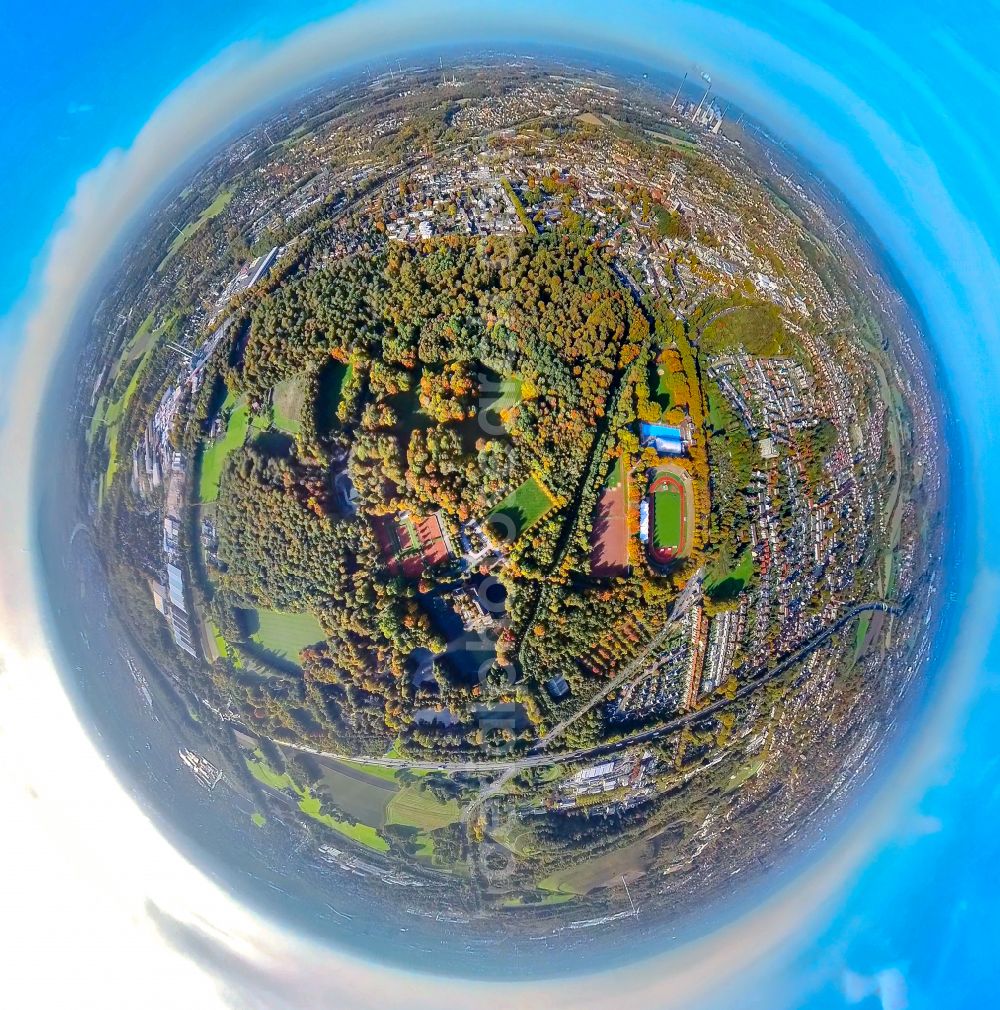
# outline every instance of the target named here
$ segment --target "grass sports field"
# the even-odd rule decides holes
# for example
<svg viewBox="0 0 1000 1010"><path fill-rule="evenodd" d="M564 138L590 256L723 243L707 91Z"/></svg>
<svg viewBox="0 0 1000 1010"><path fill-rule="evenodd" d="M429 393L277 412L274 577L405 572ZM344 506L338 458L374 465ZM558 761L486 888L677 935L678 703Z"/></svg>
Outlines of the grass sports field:
<svg viewBox="0 0 1000 1010"><path fill-rule="evenodd" d="M487 516L487 524L498 539L513 542L545 516L554 507L555 502L547 488L536 477L530 477L496 506Z"/></svg>
<svg viewBox="0 0 1000 1010"><path fill-rule="evenodd" d="M669 486L654 492L653 499L653 544L655 548L675 551L680 547L681 529L682 499L680 490L675 486Z"/></svg>
<svg viewBox="0 0 1000 1010"><path fill-rule="evenodd" d="M650 472L649 503L649 536L647 547L650 560L655 564L667 565L691 549L690 510L692 506L690 490L686 485L684 475L670 468L660 467Z"/></svg>
<svg viewBox="0 0 1000 1010"><path fill-rule="evenodd" d="M316 618L307 613L287 613L263 610L243 610L243 620L247 623L250 641L264 653L265 657L286 664L298 665L298 657L301 650L324 640L324 635Z"/></svg>

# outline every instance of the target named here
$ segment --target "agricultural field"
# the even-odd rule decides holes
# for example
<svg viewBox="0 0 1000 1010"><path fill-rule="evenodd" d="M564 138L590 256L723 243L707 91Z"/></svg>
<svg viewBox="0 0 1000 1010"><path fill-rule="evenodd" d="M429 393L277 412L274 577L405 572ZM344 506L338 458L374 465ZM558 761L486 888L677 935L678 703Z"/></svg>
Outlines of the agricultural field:
<svg viewBox="0 0 1000 1010"><path fill-rule="evenodd" d="M322 823L343 835L378 852L388 852L388 845L375 828L363 823L351 824L321 812L321 799L306 791L299 801L299 809L308 816Z"/></svg>
<svg viewBox="0 0 1000 1010"><path fill-rule="evenodd" d="M379 852L388 852L388 845L373 826L361 823L352 825L346 821L339 820L321 812L321 800L311 790L296 783L287 772L278 774L267 762L261 752L257 751L245 758L247 766L254 778L265 786L279 792L290 791L298 795L298 806L302 813L336 831L342 835Z"/></svg>
<svg viewBox="0 0 1000 1010"><path fill-rule="evenodd" d="M874 649L883 632L886 622L886 616L884 612L869 612L860 615L855 636L855 647L853 655L854 663Z"/></svg>
<svg viewBox="0 0 1000 1010"><path fill-rule="evenodd" d="M418 785L408 785L401 788L388 805L387 823L391 823L414 826L424 831L431 831L455 822L460 818L460 810L458 802L454 799L444 802L439 799L428 789L421 790Z"/></svg>
<svg viewBox="0 0 1000 1010"><path fill-rule="evenodd" d="M530 477L496 506L487 516L487 525L498 539L514 542L552 510L555 503L549 491L537 477Z"/></svg>
<svg viewBox="0 0 1000 1010"><path fill-rule="evenodd" d="M387 822L387 809L397 793L396 781L357 771L340 762L322 762L322 781L338 807L360 821L375 828L382 828Z"/></svg>
<svg viewBox="0 0 1000 1010"><path fill-rule="evenodd" d="M856 629L855 642L855 659L860 655L868 630L871 620L871 612L865 612L859 617Z"/></svg>
<svg viewBox="0 0 1000 1010"><path fill-rule="evenodd" d="M103 425L104 421L104 416L107 404L107 397L101 396L96 405L88 427L86 438L88 447L92 445L97 434Z"/></svg>
<svg viewBox="0 0 1000 1010"><path fill-rule="evenodd" d="M177 321L176 314L169 315L159 327L151 329L153 314L150 313L130 340L116 366L116 379L121 369L139 357L133 368L128 384L116 400L103 395L99 400L87 432L87 446L94 444L98 431L104 429L104 445L109 454L104 476L104 487L110 487L119 469L119 454L118 437L123 418L138 389L144 374L156 349L157 338ZM117 381L112 388L117 388Z"/></svg>
<svg viewBox="0 0 1000 1010"><path fill-rule="evenodd" d="M608 886L621 886L621 875L631 878L645 873L652 858L648 843L640 841L557 872L539 881L537 886L544 891L575 895L585 895L596 888Z"/></svg>

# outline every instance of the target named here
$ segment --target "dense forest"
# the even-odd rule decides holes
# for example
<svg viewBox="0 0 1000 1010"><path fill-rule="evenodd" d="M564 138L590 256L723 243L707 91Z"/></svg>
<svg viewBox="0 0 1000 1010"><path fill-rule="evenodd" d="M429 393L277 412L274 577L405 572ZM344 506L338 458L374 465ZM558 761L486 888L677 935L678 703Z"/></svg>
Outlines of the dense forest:
<svg viewBox="0 0 1000 1010"><path fill-rule="evenodd" d="M246 608L310 612L320 621L326 641L304 652L302 680L269 692L252 683L246 669L230 669L259 727L280 739L307 738L327 746L375 752L399 735L409 745L454 748L482 744L485 736L531 740L550 723L552 702L543 685L558 672L580 691L595 672L587 658L607 650L619 625L619 649L638 641L631 629L639 618L659 622L695 557L679 562L675 578L653 579L645 569L612 582L590 578L588 549L597 493L618 455L635 449L635 417L652 415L646 374L654 357L675 375L674 413L701 422L699 381L691 349L675 346L680 327L667 313L650 317L615 274L606 253L577 235L550 232L537 237L448 238L413 246L391 243L377 256L352 256L287 279L251 306L242 344L221 372L226 392L260 410L279 384L297 380L304 392L295 442L252 437L228 458L218 499L219 555L211 610L219 626L240 639L239 614ZM465 520L482 520L498 502L533 476L541 481L552 502L543 518L504 547L505 616L482 635L474 675L466 662L438 662L433 685L412 682L407 662L415 648L440 653L448 637L438 602L454 589L455 563L424 572L417 584L389 571L376 526L399 515L439 513L454 532ZM486 703L516 704L519 715L502 731L483 729L477 714ZM191 420L204 440L214 418L206 395ZM422 705L449 711L448 721L416 724L411 713ZM338 475L349 477L356 501L348 511L333 491ZM601 734L600 718L589 718L573 729L582 743ZM685 463L704 484L708 462L703 448ZM696 547L701 550L707 531L699 528Z"/></svg>

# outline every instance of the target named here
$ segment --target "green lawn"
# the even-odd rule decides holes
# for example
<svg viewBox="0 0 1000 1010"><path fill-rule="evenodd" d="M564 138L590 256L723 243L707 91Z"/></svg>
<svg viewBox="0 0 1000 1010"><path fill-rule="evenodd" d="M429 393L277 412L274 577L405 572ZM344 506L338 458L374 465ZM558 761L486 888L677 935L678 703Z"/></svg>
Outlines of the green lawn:
<svg viewBox="0 0 1000 1010"><path fill-rule="evenodd" d="M608 489L614 489L620 484L624 476L623 455L619 455L616 459L614 464L605 482L604 486Z"/></svg>
<svg viewBox="0 0 1000 1010"><path fill-rule="evenodd" d="M483 431L482 425L484 418L488 428L499 429L504 423L501 414L523 401L523 391L521 379L513 377L500 378L494 373L489 373L493 383L480 393L481 405L478 419L470 419L471 423L468 429L470 441L474 441Z"/></svg>
<svg viewBox="0 0 1000 1010"><path fill-rule="evenodd" d="M104 428L104 444L110 455L104 477L104 488L110 488L119 467L117 438L121 420L137 390L143 375L154 353L158 337L177 320L176 314L170 316L155 330L151 329L153 316L150 312L126 347L118 361L117 370L141 352L141 356L134 368L128 384L120 397L114 401L103 395L99 400L90 424L87 435L88 446L93 443L100 429Z"/></svg>
<svg viewBox="0 0 1000 1010"><path fill-rule="evenodd" d="M514 820L491 830L490 835L497 842L504 846L520 858L530 858L534 855L538 844L536 836L529 826L518 820Z"/></svg>
<svg viewBox="0 0 1000 1010"><path fill-rule="evenodd" d="M125 346L116 364L115 376L122 366L143 353L150 347L158 331L154 332L153 328L154 316L154 311L150 311L141 324L138 329Z"/></svg>
<svg viewBox="0 0 1000 1010"><path fill-rule="evenodd" d="M743 765L735 772L727 783L724 788L724 792L728 793L736 790L752 778L757 775L766 762L766 758L758 756Z"/></svg>
<svg viewBox="0 0 1000 1010"><path fill-rule="evenodd" d="M859 617L856 630L854 657L857 658L861 651L871 623L871 612L864 612Z"/></svg>
<svg viewBox="0 0 1000 1010"><path fill-rule="evenodd" d="M266 819L263 814L255 810L251 816L252 823L257 827L263 827L266 823Z"/></svg>
<svg viewBox="0 0 1000 1010"><path fill-rule="evenodd" d="M210 220L222 213L228 205L234 194L234 190L228 187L220 190L213 201L195 220L190 222L181 230L176 233L166 254L158 266L157 271L162 270L179 249Z"/></svg>
<svg viewBox="0 0 1000 1010"><path fill-rule="evenodd" d="M88 447L92 445L98 431L102 426L104 422L104 417L107 404L107 397L101 396L98 401L91 419L86 438Z"/></svg>
<svg viewBox="0 0 1000 1010"><path fill-rule="evenodd" d="M391 746L383 756L387 758L396 759L404 758L405 756L399 748L400 739L396 738L393 742Z"/></svg>
<svg viewBox="0 0 1000 1010"><path fill-rule="evenodd" d="M272 399L273 403L273 422L274 426L285 433L294 435L300 432L301 428L300 418L304 403L304 383L301 377L296 376L282 381L274 387Z"/></svg>
<svg viewBox="0 0 1000 1010"><path fill-rule="evenodd" d="M498 538L512 542L537 523L553 508L555 503L548 489L535 477L530 477L496 506L488 515L486 521Z"/></svg>
<svg viewBox="0 0 1000 1010"><path fill-rule="evenodd" d="M414 839L417 845L415 853L417 858L433 859L435 852L435 844L432 836L421 832Z"/></svg>
<svg viewBox="0 0 1000 1010"><path fill-rule="evenodd" d="M345 758L338 758L336 763L367 775L382 779L389 782L395 782L397 774L397 769L380 765L371 765L360 762L353 761Z"/></svg>
<svg viewBox="0 0 1000 1010"><path fill-rule="evenodd" d="M299 665L299 653L305 648L323 641L325 637L319 623L313 615L308 613L291 613L263 610L243 610L243 619L248 625L250 641L262 651L267 659L283 664Z"/></svg>
<svg viewBox="0 0 1000 1010"><path fill-rule="evenodd" d="M489 402L489 408L498 414L503 411L521 402L522 398L522 385L521 380L513 377L508 377L501 380L497 398Z"/></svg>
<svg viewBox="0 0 1000 1010"><path fill-rule="evenodd" d="M561 904L575 899L576 895L562 892L550 891L544 893L540 900L527 902L520 894L502 899L501 905L506 908L521 907L531 908Z"/></svg>
<svg viewBox="0 0 1000 1010"><path fill-rule="evenodd" d="M655 362L650 362L648 370L648 384L651 398L663 412L669 409L672 403L670 374L666 365L659 365Z"/></svg>
<svg viewBox="0 0 1000 1010"><path fill-rule="evenodd" d="M884 594L888 597L892 597L895 592L895 587L897 575L897 569L894 552L890 549L885 552L884 557L884 578L886 589Z"/></svg>
<svg viewBox="0 0 1000 1010"><path fill-rule="evenodd" d="M131 377L128 385L119 400L109 403L104 416L104 423L108 425L113 424L120 420L137 390L140 381L155 349L157 337L170 327L176 319L175 314L164 321L156 330L144 335L144 343L145 349ZM137 334L133 341L134 343L141 335Z"/></svg>
<svg viewBox="0 0 1000 1010"><path fill-rule="evenodd" d="M263 784L271 788L279 791L286 788L293 789L296 793L300 791L287 772L279 773L269 765L259 750L254 752L253 756L245 758L247 765L254 777Z"/></svg>
<svg viewBox="0 0 1000 1010"><path fill-rule="evenodd" d="M754 356L769 357L783 353L788 340L777 307L767 302L743 302L734 300L728 305L720 304L712 322L703 329L700 336L699 348L702 352L717 353L739 346L744 347L748 353Z"/></svg>
<svg viewBox="0 0 1000 1010"><path fill-rule="evenodd" d="M105 487L110 488L119 467L118 448L118 435L121 419L137 389L142 376L155 349L155 345L150 345L138 363L128 385L120 398L107 404L101 422L105 430L105 444L109 452L109 458L105 474ZM97 425L92 421L91 429L96 434Z"/></svg>
<svg viewBox="0 0 1000 1010"><path fill-rule="evenodd" d="M713 431L718 432L725 431L726 427L725 421L723 415L723 404L721 392L715 384L711 383L707 388L708 414L709 425Z"/></svg>
<svg viewBox="0 0 1000 1010"><path fill-rule="evenodd" d="M320 799L307 792L299 801L299 809L308 816L331 828L339 833L356 841L376 851L383 852L388 851L388 844L379 834L376 829L368 825L360 823L352 825L345 821L338 820L320 812Z"/></svg>
<svg viewBox="0 0 1000 1010"><path fill-rule="evenodd" d="M682 501L680 492L675 489L657 491L654 495L653 536L653 546L659 549L666 548L676 549L680 547Z"/></svg>
<svg viewBox="0 0 1000 1010"><path fill-rule="evenodd" d="M231 410L224 435L203 449L201 459L199 481L199 499L202 504L217 500L219 485L226 459L231 452L242 446L246 438L250 423L250 415L248 405L241 403L237 406L230 393L221 407L221 411Z"/></svg>
<svg viewBox="0 0 1000 1010"><path fill-rule="evenodd" d="M744 549L737 558L735 564L730 566L725 564L717 565L710 570L704 582L704 589L707 595L716 600L726 600L733 599L744 589L751 579L753 574L753 561L752 552L748 549Z"/></svg>
<svg viewBox="0 0 1000 1010"><path fill-rule="evenodd" d="M105 428L105 443L109 451L109 456L104 478L104 489L110 489L118 469L118 436L119 424L117 422Z"/></svg>
<svg viewBox="0 0 1000 1010"><path fill-rule="evenodd" d="M238 669L242 667L242 663L238 652L230 647L228 643L217 626L213 621L209 620L206 624L207 629L212 638L220 656L232 663L234 667Z"/></svg>
<svg viewBox="0 0 1000 1010"><path fill-rule="evenodd" d="M337 410L342 398L344 388L354 375L354 365L331 360L323 368L319 378L315 410L316 427L320 435L325 435L338 428Z"/></svg>
<svg viewBox="0 0 1000 1010"><path fill-rule="evenodd" d="M444 803L432 794L430 790L421 790L415 785L409 785L401 788L392 799L388 806L387 815L387 823L399 824L413 826L425 831L430 831L458 821L460 815L460 809L457 801L453 799Z"/></svg>

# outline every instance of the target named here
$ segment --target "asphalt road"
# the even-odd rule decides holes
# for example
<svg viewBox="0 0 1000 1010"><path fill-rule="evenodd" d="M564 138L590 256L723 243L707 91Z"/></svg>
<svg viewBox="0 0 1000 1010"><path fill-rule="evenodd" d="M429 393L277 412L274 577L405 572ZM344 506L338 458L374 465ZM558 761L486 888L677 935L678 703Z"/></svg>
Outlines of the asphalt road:
<svg viewBox="0 0 1000 1010"><path fill-rule="evenodd" d="M375 758L367 756L353 756L345 759L358 764L403 769L436 770L446 772L485 772L496 771L504 773L481 793L477 805L490 795L494 794L515 775L526 768L564 763L612 752L661 737L723 709L737 701L747 697L804 659L860 614L870 611L882 611L894 614L901 614L901 608L879 601L855 605L805 644L763 675L741 686L732 698L722 698L702 708L691 710L655 727L621 739L567 752L547 753L543 750L560 732L599 702L613 689L635 673L638 665L649 659L649 653L666 633L681 602L679 597L669 622L638 657L585 707L556 727L534 745L531 753L516 759L477 760L436 762L398 758ZM316 751L310 752L336 759L345 756Z"/></svg>

